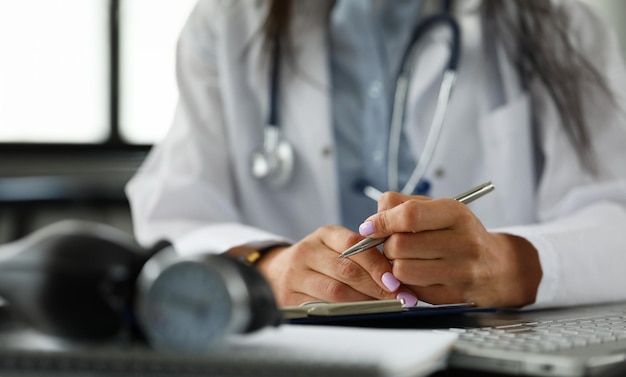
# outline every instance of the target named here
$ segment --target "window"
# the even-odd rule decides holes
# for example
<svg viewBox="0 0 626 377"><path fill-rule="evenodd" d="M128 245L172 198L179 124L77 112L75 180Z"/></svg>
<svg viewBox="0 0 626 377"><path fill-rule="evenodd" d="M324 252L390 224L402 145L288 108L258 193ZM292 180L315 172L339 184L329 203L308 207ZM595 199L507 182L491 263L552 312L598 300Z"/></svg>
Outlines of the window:
<svg viewBox="0 0 626 377"><path fill-rule="evenodd" d="M100 142L106 139L109 131L108 89L107 12L107 0L0 0L0 45L3 51L0 61L0 140L4 142L66 142L73 143Z"/></svg>
<svg viewBox="0 0 626 377"><path fill-rule="evenodd" d="M120 58L121 62L120 79L120 132L122 139L132 143L148 144L158 140L170 126L177 97L177 91L175 77L175 45L181 29L196 0L123 0L121 4L120 21Z"/></svg>
<svg viewBox="0 0 626 377"><path fill-rule="evenodd" d="M174 66L175 46L178 35L196 0L0 0L0 44L2 51L0 62L0 143L53 143L94 144L110 142L118 131L122 142L134 144L150 144L162 137L171 122L177 96ZM119 10L119 20L110 16Z"/></svg>
<svg viewBox="0 0 626 377"><path fill-rule="evenodd" d="M174 66L176 40L184 23L197 0L0 0L0 44L2 57L0 61L0 144L12 143L69 144L105 144L109 143L148 145L160 139L170 126L177 97ZM626 52L626 29L620 25L620 18L626 9L626 2L619 0L584 0L615 26Z"/></svg>

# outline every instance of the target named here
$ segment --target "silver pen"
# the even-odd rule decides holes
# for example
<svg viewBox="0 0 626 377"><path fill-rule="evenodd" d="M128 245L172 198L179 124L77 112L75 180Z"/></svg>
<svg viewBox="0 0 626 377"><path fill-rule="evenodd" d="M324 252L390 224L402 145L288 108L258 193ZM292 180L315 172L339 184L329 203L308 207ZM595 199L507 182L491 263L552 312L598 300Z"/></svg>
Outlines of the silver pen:
<svg viewBox="0 0 626 377"><path fill-rule="evenodd" d="M468 204L477 199L494 190L494 185L490 182L486 182L455 197L453 199L458 201L464 204ZM362 240L346 250L338 256L340 258L345 258L379 245L385 242L388 237L382 238L367 238Z"/></svg>

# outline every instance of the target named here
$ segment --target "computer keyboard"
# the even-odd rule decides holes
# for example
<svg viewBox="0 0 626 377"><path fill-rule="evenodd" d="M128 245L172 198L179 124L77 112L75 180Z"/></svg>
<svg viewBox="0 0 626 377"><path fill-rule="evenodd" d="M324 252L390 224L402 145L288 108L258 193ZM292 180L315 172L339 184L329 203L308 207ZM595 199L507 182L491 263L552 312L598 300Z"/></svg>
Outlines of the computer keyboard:
<svg viewBox="0 0 626 377"><path fill-rule="evenodd" d="M490 348L514 351L541 352L554 351L622 341L626 341L626 312L620 313L612 313L585 317L520 323L491 327L463 329L450 329L459 333L459 339L456 345L456 349L473 348Z"/></svg>

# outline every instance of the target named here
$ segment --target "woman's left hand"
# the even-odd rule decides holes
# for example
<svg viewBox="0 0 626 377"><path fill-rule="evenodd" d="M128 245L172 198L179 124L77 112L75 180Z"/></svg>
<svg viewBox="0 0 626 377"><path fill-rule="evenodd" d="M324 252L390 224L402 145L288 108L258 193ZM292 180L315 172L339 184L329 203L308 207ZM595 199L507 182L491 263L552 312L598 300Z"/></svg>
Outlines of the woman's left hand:
<svg viewBox="0 0 626 377"><path fill-rule="evenodd" d="M395 277L417 294L419 300L434 304L441 304L470 302L480 306L517 307L533 303L542 274L537 252L527 240L513 235L489 233L468 206L453 199L431 199L421 196L410 196L387 191L379 200L377 214L370 216L361 227L361 234L373 238L390 236L383 245L384 255L393 263L392 270Z"/></svg>

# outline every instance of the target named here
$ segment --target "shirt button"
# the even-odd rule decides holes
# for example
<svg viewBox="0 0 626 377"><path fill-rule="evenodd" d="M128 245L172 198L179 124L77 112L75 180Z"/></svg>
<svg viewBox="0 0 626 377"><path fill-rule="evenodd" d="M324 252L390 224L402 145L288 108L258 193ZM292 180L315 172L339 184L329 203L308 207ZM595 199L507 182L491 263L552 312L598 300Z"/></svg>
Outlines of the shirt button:
<svg viewBox="0 0 626 377"><path fill-rule="evenodd" d="M324 157L328 157L332 155L332 148L329 146L325 146L322 150L322 156Z"/></svg>
<svg viewBox="0 0 626 377"><path fill-rule="evenodd" d="M379 98L382 92L382 84L380 80L375 80L370 86L368 90L368 94L370 98Z"/></svg>
<svg viewBox="0 0 626 377"><path fill-rule="evenodd" d="M442 167L438 167L434 172L435 177L439 178L443 178L445 175L445 169Z"/></svg>
<svg viewBox="0 0 626 377"><path fill-rule="evenodd" d="M380 166L382 163L384 159L384 152L380 150L378 150L373 153L373 161L376 165Z"/></svg>

